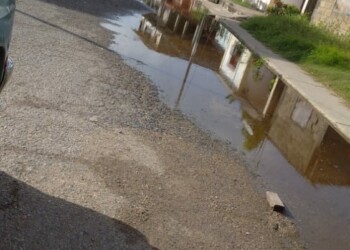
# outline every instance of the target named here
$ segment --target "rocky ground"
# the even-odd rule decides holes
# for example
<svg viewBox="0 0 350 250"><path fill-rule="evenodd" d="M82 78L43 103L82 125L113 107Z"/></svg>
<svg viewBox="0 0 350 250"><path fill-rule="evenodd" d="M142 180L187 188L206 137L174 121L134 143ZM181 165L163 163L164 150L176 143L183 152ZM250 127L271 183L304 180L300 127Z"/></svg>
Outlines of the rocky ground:
<svg viewBox="0 0 350 250"><path fill-rule="evenodd" d="M10 53L17 65L10 84L0 96L0 237L0 249L242 249L300 249L302 245L291 221L271 212L249 173L239 161L239 156L230 148L201 131L179 113L171 110L159 101L157 91L145 76L124 64L120 57L107 48L112 36L100 26L101 18L115 12L127 14L136 8L143 8L139 2L131 0L74 1L54 0L18 0L16 17Z"/></svg>

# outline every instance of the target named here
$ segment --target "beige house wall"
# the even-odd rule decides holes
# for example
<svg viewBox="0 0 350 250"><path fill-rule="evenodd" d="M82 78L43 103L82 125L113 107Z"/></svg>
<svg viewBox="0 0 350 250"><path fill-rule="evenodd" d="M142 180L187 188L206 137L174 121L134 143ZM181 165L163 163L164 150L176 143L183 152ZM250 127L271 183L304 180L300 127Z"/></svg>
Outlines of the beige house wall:
<svg viewBox="0 0 350 250"><path fill-rule="evenodd" d="M338 9L336 5L336 0L318 0L318 3L317 3L311 19L312 23L319 25L325 25L325 26L341 35L345 35L350 34L350 10L342 9Z"/></svg>
<svg viewBox="0 0 350 250"><path fill-rule="evenodd" d="M328 124L321 114L315 111L311 105L306 101L300 97L299 93L290 87L286 87L284 90L279 103L271 121L271 126L268 135L272 142L277 146L292 165L296 167L300 171L304 173L309 165L316 150L320 145L328 128Z"/></svg>

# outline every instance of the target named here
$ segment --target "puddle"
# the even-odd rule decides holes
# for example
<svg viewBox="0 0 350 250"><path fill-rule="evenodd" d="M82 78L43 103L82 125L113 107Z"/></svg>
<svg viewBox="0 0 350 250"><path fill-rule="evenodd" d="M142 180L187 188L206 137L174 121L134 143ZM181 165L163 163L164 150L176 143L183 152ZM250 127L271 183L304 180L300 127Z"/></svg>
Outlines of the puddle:
<svg viewBox="0 0 350 250"><path fill-rule="evenodd" d="M297 167L290 164L288 160L288 147L282 148L289 143L281 138L280 149L276 147L274 142L269 139L269 130L276 120L266 121L260 120L257 112L230 91L222 82L216 70L219 66L220 50L213 49L209 42L206 46L201 45L198 50L199 55L194 61L186 75L189 64L188 59L190 52L191 40L184 40L169 33L162 37L162 43L166 44L157 47L156 40L150 36L153 31L145 32L139 32L140 22L143 17L142 13L134 13L133 15L106 19L101 25L112 32L115 36L109 47L122 56L127 64L146 74L158 88L160 92L160 98L170 107L179 109L200 127L210 132L220 139L231 143L234 148L241 152L251 171L260 178L266 187L278 193L285 202L303 237L310 247L320 249L346 249L350 249L350 240L346 232L350 232L350 154L348 145L338 138L332 130L327 131L325 142L322 146L319 153L309 166Z"/></svg>

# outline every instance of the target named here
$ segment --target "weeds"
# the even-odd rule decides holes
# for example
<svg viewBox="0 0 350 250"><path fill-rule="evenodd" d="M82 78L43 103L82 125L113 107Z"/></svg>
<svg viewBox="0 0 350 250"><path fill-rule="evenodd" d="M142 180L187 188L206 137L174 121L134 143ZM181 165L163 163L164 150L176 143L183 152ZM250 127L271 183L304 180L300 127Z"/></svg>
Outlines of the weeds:
<svg viewBox="0 0 350 250"><path fill-rule="evenodd" d="M273 15L294 15L299 14L300 11L296 6L292 5L285 4L280 0L274 0L274 5L269 7L268 6L267 12L268 14Z"/></svg>
<svg viewBox="0 0 350 250"><path fill-rule="evenodd" d="M202 9L195 9L197 10L193 10L191 13L191 16L194 21L198 23L200 22L205 15L206 13L206 11Z"/></svg>
<svg viewBox="0 0 350 250"><path fill-rule="evenodd" d="M284 57L289 60L299 64L316 78L332 88L339 94L344 97L350 102L350 37L338 37L323 27L317 27L311 24L306 16L292 14L282 15L273 14L265 17L254 17L242 23L242 27L248 30L253 36Z"/></svg>
<svg viewBox="0 0 350 250"><path fill-rule="evenodd" d="M254 80L257 81L261 79L262 79L263 76L261 72L262 67L266 64L266 60L262 58L255 54L253 54L252 58L253 64L255 68Z"/></svg>

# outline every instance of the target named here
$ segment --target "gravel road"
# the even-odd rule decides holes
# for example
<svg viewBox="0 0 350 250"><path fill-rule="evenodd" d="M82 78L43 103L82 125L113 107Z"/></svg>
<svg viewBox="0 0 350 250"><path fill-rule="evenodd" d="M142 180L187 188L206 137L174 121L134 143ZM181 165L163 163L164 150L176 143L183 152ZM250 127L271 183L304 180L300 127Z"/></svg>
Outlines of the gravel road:
<svg viewBox="0 0 350 250"><path fill-rule="evenodd" d="M148 78L126 65L120 57L107 48L113 36L100 26L102 18L116 12L123 14L144 6L134 0L87 0L83 1L59 0L18 0L11 51L16 67L10 84L0 96L0 224L0 249L299 249L303 247L291 220L271 212L262 193L258 191L255 181L240 162L237 154L225 144L213 139L176 111L170 110L159 100L157 91L150 83Z"/></svg>

